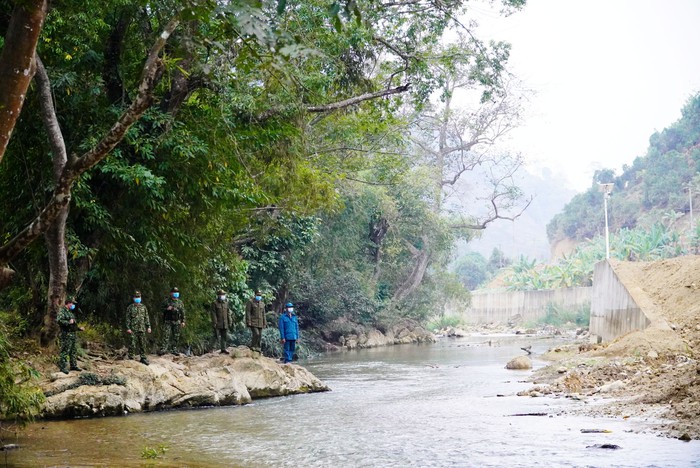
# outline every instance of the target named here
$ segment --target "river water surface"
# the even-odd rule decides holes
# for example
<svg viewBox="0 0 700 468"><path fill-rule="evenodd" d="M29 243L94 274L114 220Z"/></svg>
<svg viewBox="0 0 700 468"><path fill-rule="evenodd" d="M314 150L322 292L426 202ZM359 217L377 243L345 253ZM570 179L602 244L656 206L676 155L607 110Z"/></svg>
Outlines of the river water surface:
<svg viewBox="0 0 700 468"><path fill-rule="evenodd" d="M531 372L505 370L504 365L512 357L523 354L519 347L532 344L535 355L548 349L554 342L540 339L502 336L440 341L429 345L407 345L330 354L301 363L332 388L331 392L261 400L246 406L129 415L125 417L34 423L18 439L21 449L0 455L0 462L10 466L118 466L265 467L269 466L310 467L556 467L700 467L700 441L683 442L648 434L630 433L642 423L633 420L589 418L562 414L567 407L585 404L565 399L517 397L513 394L531 385L524 382ZM165 446L167 450L156 459L142 459L145 449ZM581 433L581 428L612 430L608 433ZM619 449L590 448L597 444L615 444ZM547 416L512 416L524 413L547 413ZM545 365L535 359L535 366Z"/></svg>

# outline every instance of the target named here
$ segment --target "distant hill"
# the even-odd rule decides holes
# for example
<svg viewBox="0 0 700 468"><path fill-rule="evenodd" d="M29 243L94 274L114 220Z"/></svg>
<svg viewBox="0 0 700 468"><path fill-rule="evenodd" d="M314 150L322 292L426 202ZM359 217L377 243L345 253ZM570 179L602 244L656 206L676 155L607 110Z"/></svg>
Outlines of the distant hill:
<svg viewBox="0 0 700 468"><path fill-rule="evenodd" d="M608 203L609 223L611 233L623 228L647 227L659 222L670 225L678 218L690 212L692 205L696 211L700 206L700 176L698 172L700 165L700 92L690 98L682 110L680 119L662 131L651 135L646 155L636 158L631 166L624 165L622 174L618 175L611 169L600 170L595 173L592 185L586 192L574 196L561 212L555 216L547 226L547 236L552 245L562 240L580 241L604 233L604 206L603 195L599 188L599 183L613 183L613 191Z"/></svg>

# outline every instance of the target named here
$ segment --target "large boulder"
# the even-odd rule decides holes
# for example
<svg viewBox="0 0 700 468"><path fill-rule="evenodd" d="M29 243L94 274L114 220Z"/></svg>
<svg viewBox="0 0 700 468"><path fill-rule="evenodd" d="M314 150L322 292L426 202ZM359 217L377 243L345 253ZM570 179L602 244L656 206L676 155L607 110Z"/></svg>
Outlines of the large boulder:
<svg viewBox="0 0 700 468"><path fill-rule="evenodd" d="M152 357L149 367L133 360L113 361L91 361L89 370L81 375L75 372L68 375L61 373L53 373L50 380L42 382L42 387L47 397L40 416L47 418L63 418L118 415L133 412L142 412L172 408L247 404L256 398L325 391L330 389L303 367L291 364L283 365L272 359L253 355L246 347L230 348L232 355L208 354L196 357ZM84 385L91 380L90 376L98 385Z"/></svg>
<svg viewBox="0 0 700 468"><path fill-rule="evenodd" d="M506 365L506 369L517 370L524 370L532 368L532 362L530 358L526 356L519 356L510 360Z"/></svg>

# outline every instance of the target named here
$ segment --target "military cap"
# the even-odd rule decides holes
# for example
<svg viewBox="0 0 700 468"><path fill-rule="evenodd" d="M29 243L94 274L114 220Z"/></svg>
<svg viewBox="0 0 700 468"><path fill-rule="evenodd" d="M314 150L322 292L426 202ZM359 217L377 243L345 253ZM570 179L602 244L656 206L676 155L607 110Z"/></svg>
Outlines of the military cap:
<svg viewBox="0 0 700 468"><path fill-rule="evenodd" d="M175 292L179 292L179 289L177 287L173 287L170 292L172 293Z"/></svg>
<svg viewBox="0 0 700 468"><path fill-rule="evenodd" d="M256 295L261 295L262 293L260 289L256 289L255 292Z"/></svg>
<svg viewBox="0 0 700 468"><path fill-rule="evenodd" d="M71 303L76 304L77 302L73 296L67 296L64 302L66 304Z"/></svg>
<svg viewBox="0 0 700 468"><path fill-rule="evenodd" d="M135 290L132 296L133 297L141 297L141 292L139 290Z"/></svg>
<svg viewBox="0 0 700 468"><path fill-rule="evenodd" d="M289 302L285 304L285 307L293 307L293 303Z"/></svg>
<svg viewBox="0 0 700 468"><path fill-rule="evenodd" d="M224 290L223 289L219 289L217 292L217 295L221 295L226 294Z"/></svg>

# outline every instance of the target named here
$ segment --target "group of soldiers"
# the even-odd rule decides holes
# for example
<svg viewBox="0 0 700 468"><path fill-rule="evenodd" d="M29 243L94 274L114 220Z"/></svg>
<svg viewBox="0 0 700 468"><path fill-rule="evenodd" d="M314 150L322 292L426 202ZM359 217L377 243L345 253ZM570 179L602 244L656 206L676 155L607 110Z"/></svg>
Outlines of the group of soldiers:
<svg viewBox="0 0 700 468"><path fill-rule="evenodd" d="M126 332L128 336L128 358L133 359L139 354L141 364L149 365L147 354L147 336L152 330L147 308L142 302L141 292L137 290L132 295L132 302L126 309ZM57 321L60 328L60 341L61 345L58 365L61 371L67 374L72 370L80 371L76 358L76 333L84 328L78 326L74 311L77 303L72 297L68 297L58 314ZM161 355L169 353L179 355L177 348L181 330L186 325L184 304L180 297L180 293L178 287L173 287L168 297L162 306L163 330L161 345L157 354ZM220 347L220 353L229 354L226 348L228 330L233 324L225 291L218 290L216 299L211 305L210 311L214 335ZM245 321L252 334L250 349L256 352L261 352L261 343L262 331L267 325L261 290L256 290L254 297L249 300L245 308ZM284 344L284 363L291 362L299 335L298 323L292 303L286 303L284 312L279 318L280 342Z"/></svg>

